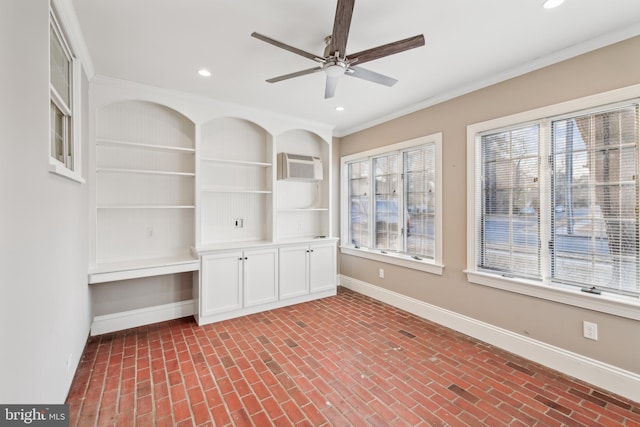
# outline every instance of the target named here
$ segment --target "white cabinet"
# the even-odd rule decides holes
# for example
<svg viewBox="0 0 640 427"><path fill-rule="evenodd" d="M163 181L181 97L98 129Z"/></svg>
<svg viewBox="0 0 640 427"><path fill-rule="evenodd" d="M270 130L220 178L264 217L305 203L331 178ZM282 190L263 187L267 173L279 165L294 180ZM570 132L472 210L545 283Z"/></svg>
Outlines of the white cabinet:
<svg viewBox="0 0 640 427"><path fill-rule="evenodd" d="M309 262L309 245L302 245L300 246L290 246L279 248L279 264L280 278L279 297L283 299L309 294L308 264Z"/></svg>
<svg viewBox="0 0 640 427"><path fill-rule="evenodd" d="M243 261L244 267L243 271L244 275L244 306L248 307L272 302L278 300L278 257L277 250L273 248L268 249L245 251Z"/></svg>
<svg viewBox="0 0 640 427"><path fill-rule="evenodd" d="M336 239L326 239L321 242L311 241L283 244L270 243L238 248L234 250L221 249L201 254L201 264L200 279L194 282L194 296L196 300L196 319L200 325L334 295L337 289L336 278Z"/></svg>
<svg viewBox="0 0 640 427"><path fill-rule="evenodd" d="M336 285L335 243L316 244L291 246L286 246L279 249L280 256L279 260L280 278L280 299L290 298L330 289L335 289Z"/></svg>
<svg viewBox="0 0 640 427"><path fill-rule="evenodd" d="M243 252L239 251L220 254L208 255L202 257L201 271L200 296L200 306L199 308L200 316L204 317L239 309L242 309L242 282Z"/></svg>
<svg viewBox="0 0 640 427"><path fill-rule="evenodd" d="M309 284L310 292L313 293L336 288L336 248L335 243L329 243L325 244L315 244L310 246L309 267Z"/></svg>
<svg viewBox="0 0 640 427"><path fill-rule="evenodd" d="M272 302L277 300L277 250L273 248L226 252L202 256L200 292L200 316L205 317Z"/></svg>

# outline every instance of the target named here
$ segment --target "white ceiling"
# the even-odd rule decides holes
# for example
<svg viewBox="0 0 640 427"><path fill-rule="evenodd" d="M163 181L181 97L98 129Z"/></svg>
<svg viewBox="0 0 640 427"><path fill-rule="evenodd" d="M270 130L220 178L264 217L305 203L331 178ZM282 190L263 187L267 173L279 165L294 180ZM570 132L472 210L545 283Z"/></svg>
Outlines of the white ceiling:
<svg viewBox="0 0 640 427"><path fill-rule="evenodd" d="M314 62L249 36L254 31L309 52L322 55L325 37L332 32L336 0L72 0L96 74L197 94L215 99L278 112L335 126L335 134L339 136L560 60L640 34L640 0L569 0L554 10L543 9L541 0L356 0L347 47L347 54L423 33L426 40L426 46L367 63L365 68L398 79L399 83L390 88L354 78L342 77L335 98L324 100L324 73L317 73L271 84L264 79L317 66ZM196 71L203 67L210 69L213 75L209 78L200 77ZM345 111L337 112L335 106L344 106Z"/></svg>

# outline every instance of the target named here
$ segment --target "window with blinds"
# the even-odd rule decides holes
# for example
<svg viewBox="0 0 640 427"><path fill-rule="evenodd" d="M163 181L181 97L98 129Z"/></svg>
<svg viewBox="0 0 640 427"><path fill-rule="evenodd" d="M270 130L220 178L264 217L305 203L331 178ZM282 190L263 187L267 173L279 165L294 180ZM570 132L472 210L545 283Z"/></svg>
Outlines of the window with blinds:
<svg viewBox="0 0 640 427"><path fill-rule="evenodd" d="M481 201L480 238L476 240L480 246L478 252L478 267L521 277L540 278L540 203L539 180L539 125L531 125L513 129L481 135L481 151L482 185L478 188L481 193L477 200Z"/></svg>
<svg viewBox="0 0 640 427"><path fill-rule="evenodd" d="M638 145L640 140L638 102L633 101L554 117L475 134L475 163L475 271L566 286L574 286L591 293L611 292L635 296L640 296L639 165Z"/></svg>
<svg viewBox="0 0 640 427"><path fill-rule="evenodd" d="M406 227L404 246L407 253L423 256L429 259L435 259L436 209L435 144L428 145L405 151L403 155L404 185L405 203L404 207Z"/></svg>
<svg viewBox="0 0 640 427"><path fill-rule="evenodd" d="M639 291L638 184L638 104L631 104L551 121L553 182L551 254L551 277L564 283L638 295Z"/></svg>
<svg viewBox="0 0 640 427"><path fill-rule="evenodd" d="M378 157L372 159L375 176L374 184L375 194L374 212L375 220L375 248L386 250L401 250L398 246L399 231L401 231L402 223L401 219L403 215L400 210L398 186L399 182L398 163L398 153L391 154Z"/></svg>
<svg viewBox="0 0 640 427"><path fill-rule="evenodd" d="M351 244L357 247L370 247L369 232L369 197L370 193L369 188L370 184L369 177L369 160L352 162L348 165L349 197L349 232Z"/></svg>
<svg viewBox="0 0 640 427"><path fill-rule="evenodd" d="M398 150L347 162L348 183L349 225L349 242L356 247L376 249L383 253L391 252L413 256L417 259L436 260L436 148L434 142L402 150Z"/></svg>

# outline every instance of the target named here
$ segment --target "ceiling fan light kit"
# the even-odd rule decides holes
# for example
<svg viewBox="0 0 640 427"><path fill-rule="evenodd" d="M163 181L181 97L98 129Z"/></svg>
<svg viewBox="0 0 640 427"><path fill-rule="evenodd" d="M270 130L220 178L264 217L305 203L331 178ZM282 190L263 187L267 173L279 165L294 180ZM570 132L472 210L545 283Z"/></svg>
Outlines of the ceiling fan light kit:
<svg viewBox="0 0 640 427"><path fill-rule="evenodd" d="M347 66L344 62L338 61L334 61L325 63L323 69L328 77L338 77L344 74Z"/></svg>
<svg viewBox="0 0 640 427"><path fill-rule="evenodd" d="M332 34L325 38L326 47L323 56L313 54L283 43L261 34L253 32L251 36L270 44L312 60L321 64L320 66L268 79L267 82L273 83L317 72L324 71L326 75L325 94L325 99L332 98L335 94L338 81L342 75L358 78L390 87L397 83L396 79L362 68L361 64L425 45L424 35L419 35L383 45L353 54L345 55L347 42L355 0L338 0Z"/></svg>

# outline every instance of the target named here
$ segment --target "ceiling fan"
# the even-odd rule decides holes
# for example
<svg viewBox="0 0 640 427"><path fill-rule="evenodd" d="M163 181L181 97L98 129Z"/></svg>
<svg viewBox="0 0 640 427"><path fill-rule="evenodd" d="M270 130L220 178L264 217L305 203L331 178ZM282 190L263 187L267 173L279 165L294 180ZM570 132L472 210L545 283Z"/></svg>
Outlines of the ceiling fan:
<svg viewBox="0 0 640 427"><path fill-rule="evenodd" d="M320 63L320 66L268 79L265 81L273 83L321 71L326 72L325 99L332 98L335 94L338 81L341 76L345 75L362 79L390 87L397 83L396 79L362 68L361 64L411 49L423 46L426 42L422 34L376 47L352 54L347 55L345 51L355 0L338 0L332 34L325 39L326 45L323 56L313 54L283 43L253 31L251 36L268 43Z"/></svg>

